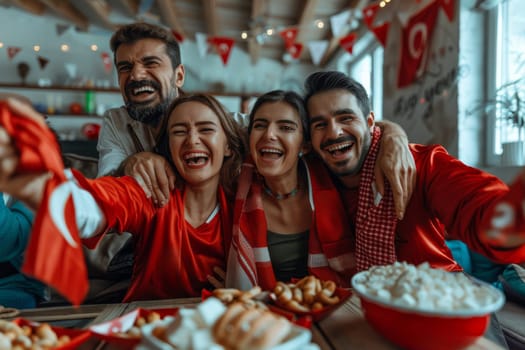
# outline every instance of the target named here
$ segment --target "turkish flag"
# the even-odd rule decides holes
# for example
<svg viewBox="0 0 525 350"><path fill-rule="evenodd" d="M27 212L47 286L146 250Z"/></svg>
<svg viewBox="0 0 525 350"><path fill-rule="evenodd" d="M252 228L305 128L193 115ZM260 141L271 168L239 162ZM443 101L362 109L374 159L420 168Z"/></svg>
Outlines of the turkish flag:
<svg viewBox="0 0 525 350"><path fill-rule="evenodd" d="M298 59L300 56L302 52L303 48L303 44L299 43L295 43L288 47L287 46L287 50L293 59Z"/></svg>
<svg viewBox="0 0 525 350"><path fill-rule="evenodd" d="M362 11L363 15L363 19L369 30L373 32L376 37L383 47L385 47L390 26L390 22L385 22L378 25L374 25L374 20L376 16L377 12L380 8L379 3L375 3L365 7Z"/></svg>
<svg viewBox="0 0 525 350"><path fill-rule="evenodd" d="M214 45L224 65L226 65L229 59L230 54L233 46L234 44L234 39L227 37L212 37L208 39L211 44Z"/></svg>
<svg viewBox="0 0 525 350"><path fill-rule="evenodd" d="M298 33L298 29L295 27L291 27L283 30L279 32L279 35L283 38L285 45L287 49L291 47L295 42Z"/></svg>
<svg viewBox="0 0 525 350"><path fill-rule="evenodd" d="M42 172L51 172L51 178L46 182L42 201L33 224L31 236L26 252L22 272L32 276L53 287L74 305L79 305L85 297L88 290L87 272L75 219L75 210L72 195L73 182L67 180L59 146L55 136L47 126L27 117L15 115L5 103L0 103L0 123L13 139L20 156L17 173Z"/></svg>
<svg viewBox="0 0 525 350"><path fill-rule="evenodd" d="M404 87L410 85L416 79L422 75L425 69L427 60L429 43L431 40L437 17L439 8L439 4L436 0L409 19L406 27L402 29L402 39L400 64L398 74L398 87Z"/></svg>
<svg viewBox="0 0 525 350"><path fill-rule="evenodd" d="M353 47L356 41L357 37L357 33L353 32L352 32L347 35L339 40L339 43L341 47L349 53L351 54L353 51Z"/></svg>

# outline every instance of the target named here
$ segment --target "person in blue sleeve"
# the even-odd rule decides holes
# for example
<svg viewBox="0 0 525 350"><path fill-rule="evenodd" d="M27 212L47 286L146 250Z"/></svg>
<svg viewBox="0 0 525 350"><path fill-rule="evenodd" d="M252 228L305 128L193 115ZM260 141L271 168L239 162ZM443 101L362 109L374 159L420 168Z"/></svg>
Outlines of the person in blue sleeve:
<svg viewBox="0 0 525 350"><path fill-rule="evenodd" d="M38 302L42 300L45 294L45 286L39 282L22 274L20 271L23 261L24 253L28 242L32 224L34 217L33 213L20 202L16 201L5 194L0 193L3 196L0 199L0 305L7 307L21 309L37 307Z"/></svg>

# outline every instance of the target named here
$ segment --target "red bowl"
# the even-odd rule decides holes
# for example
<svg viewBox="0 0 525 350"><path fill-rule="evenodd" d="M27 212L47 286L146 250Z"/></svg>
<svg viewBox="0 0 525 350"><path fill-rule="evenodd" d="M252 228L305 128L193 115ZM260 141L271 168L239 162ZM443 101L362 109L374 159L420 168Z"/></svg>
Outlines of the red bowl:
<svg viewBox="0 0 525 350"><path fill-rule="evenodd" d="M104 340L109 343L119 345L128 348L132 348L141 342L141 337L135 337L125 336L121 334L129 330L134 324L138 317L147 317L148 314L155 312L159 314L162 320L167 316L176 316L178 313L178 308L149 309L139 308L122 316L109 321L92 326L89 329L92 334L99 339Z"/></svg>
<svg viewBox="0 0 525 350"><path fill-rule="evenodd" d="M77 349L78 347L89 339L90 335L89 331L76 329L71 329L59 327L51 326L51 329L55 332L58 337L63 336L67 336L71 339L69 342L61 346L54 348L56 350L70 350ZM12 321L19 326L39 327L40 323L30 321L22 318L18 318Z"/></svg>
<svg viewBox="0 0 525 350"><path fill-rule="evenodd" d="M485 333L490 320L490 314L498 310L503 306L505 299L502 292L490 285L479 281L473 281L486 287L488 291L496 296L494 303L475 310L433 311L395 305L376 296L368 295L358 282L363 280L366 270L355 275L352 279L352 286L354 291L359 297L365 318L372 327L391 342L405 349L447 350L462 349L473 343Z"/></svg>

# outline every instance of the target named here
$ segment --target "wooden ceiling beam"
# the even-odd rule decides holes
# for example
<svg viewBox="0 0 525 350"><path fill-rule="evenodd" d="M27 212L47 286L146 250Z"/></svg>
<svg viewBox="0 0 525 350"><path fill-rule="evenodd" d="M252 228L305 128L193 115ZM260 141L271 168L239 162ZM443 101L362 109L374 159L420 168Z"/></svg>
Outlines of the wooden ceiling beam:
<svg viewBox="0 0 525 350"><path fill-rule="evenodd" d="M306 28L311 25L315 18L315 11L318 1L319 0L307 0L300 15L298 25L298 33L296 39L297 42L303 42L307 36L308 31Z"/></svg>
<svg viewBox="0 0 525 350"><path fill-rule="evenodd" d="M39 15L39 16L44 14L46 7L46 6L39 1L37 0L10 0L10 3L16 6L17 7L22 9L35 15Z"/></svg>
<svg viewBox="0 0 525 350"><path fill-rule="evenodd" d="M61 0L40 0L52 10L61 16L74 23L78 27L83 30L87 30L89 24L88 19L69 2Z"/></svg>
<svg viewBox="0 0 525 350"><path fill-rule="evenodd" d="M132 16L135 17L138 15L140 0L118 0L118 2L127 13Z"/></svg>
<svg viewBox="0 0 525 350"><path fill-rule="evenodd" d="M261 45L257 41L257 39L253 37L249 37L248 42L248 52L250 56L252 64L256 64L258 60L260 55ZM252 2L251 17L251 21L255 23L258 18L264 15L266 9L265 6L265 0L253 0Z"/></svg>
<svg viewBox="0 0 525 350"><path fill-rule="evenodd" d="M209 36L217 36L219 32L219 27L218 18L216 10L216 0L202 0L202 3L204 11L204 19L207 26L207 32Z"/></svg>
<svg viewBox="0 0 525 350"><path fill-rule="evenodd" d="M103 26L103 27L112 31L116 30L117 26L109 20L109 16L111 11L111 7L106 0L82 0L84 5L88 7L91 11L90 12L96 17L95 22Z"/></svg>
<svg viewBox="0 0 525 350"><path fill-rule="evenodd" d="M177 11L175 7L174 1L170 0L156 0L160 10L161 16L164 21L170 28L178 33L184 37L186 37L186 34L177 14Z"/></svg>

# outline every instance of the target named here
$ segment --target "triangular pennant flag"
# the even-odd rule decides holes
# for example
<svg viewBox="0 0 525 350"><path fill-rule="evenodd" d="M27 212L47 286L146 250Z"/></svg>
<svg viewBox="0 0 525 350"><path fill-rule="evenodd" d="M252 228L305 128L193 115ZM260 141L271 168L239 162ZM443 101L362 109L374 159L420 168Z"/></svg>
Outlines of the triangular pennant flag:
<svg viewBox="0 0 525 350"><path fill-rule="evenodd" d="M176 40L180 43L182 43L184 40L184 36L180 33L174 30L172 30L172 34Z"/></svg>
<svg viewBox="0 0 525 350"><path fill-rule="evenodd" d="M455 5L456 1L454 0L439 0L442 7L447 17L450 22L453 21L454 17L455 9Z"/></svg>
<svg viewBox="0 0 525 350"><path fill-rule="evenodd" d="M207 55L208 47L208 38L206 34L197 32L196 34L195 32L195 37L198 51L201 58L203 58Z"/></svg>
<svg viewBox="0 0 525 350"><path fill-rule="evenodd" d="M17 166L17 172L22 173L34 172L38 173L47 172L51 175L45 186L41 204L34 220L29 242L25 254L22 272L38 279L51 286L75 305L79 305L87 293L89 286L86 267L76 221L75 209L72 190L73 182L66 176L59 146L53 133L42 121L28 117L15 114L4 102L0 107L0 123L14 140L16 146L20 153L20 160Z"/></svg>
<svg viewBox="0 0 525 350"><path fill-rule="evenodd" d="M294 43L287 47L287 50L290 55L293 59L298 59L300 56L302 52L303 48L303 44L299 43Z"/></svg>
<svg viewBox="0 0 525 350"><path fill-rule="evenodd" d="M433 2L417 14L410 19L406 27L402 31L402 47L398 77L398 87L404 87L411 84L414 80L422 75L426 67L428 53L429 43L432 37L436 21L439 8L438 2Z"/></svg>
<svg viewBox="0 0 525 350"><path fill-rule="evenodd" d="M291 28L286 28L280 31L279 34L283 39L285 44L285 47L288 48L293 45L296 39L298 33L298 29L295 27L289 27Z"/></svg>
<svg viewBox="0 0 525 350"><path fill-rule="evenodd" d="M342 48L346 51L351 54L353 51L353 47L357 39L357 34L356 32L352 32L347 35L339 40L339 43Z"/></svg>
<svg viewBox="0 0 525 350"><path fill-rule="evenodd" d="M39 65L42 70L46 67L49 62L49 60L41 56L38 56L38 59Z"/></svg>
<svg viewBox="0 0 525 350"><path fill-rule="evenodd" d="M101 55L102 60L104 67L104 69L106 73L110 73L112 69L112 62L110 54L106 52L102 52Z"/></svg>
<svg viewBox="0 0 525 350"><path fill-rule="evenodd" d="M225 37L211 37L213 38L209 38L209 42L211 42L215 47L224 65L226 65L229 59L230 54L233 46L234 44L234 40L233 38Z"/></svg>
<svg viewBox="0 0 525 350"><path fill-rule="evenodd" d="M329 43L327 40L319 40L317 41L312 41L308 42L308 45L312 61L315 65L319 64L326 51L328 47Z"/></svg>
<svg viewBox="0 0 525 350"><path fill-rule="evenodd" d="M385 47L388 33L389 31L390 23L386 22L376 25L375 20L376 15L380 7L378 3L375 3L368 6L363 9L363 19L368 28L373 32L376 37L383 47Z"/></svg>
<svg viewBox="0 0 525 350"><path fill-rule="evenodd" d="M63 24L56 24L56 32L58 36L61 36L69 27L69 25Z"/></svg>
<svg viewBox="0 0 525 350"><path fill-rule="evenodd" d="M343 34L343 31L345 27L348 23L351 13L349 9L338 14L331 16L330 19L332 33L334 37L338 37Z"/></svg>
<svg viewBox="0 0 525 350"><path fill-rule="evenodd" d="M19 47L8 47L7 50L7 52L9 60L12 60L21 50L21 48Z"/></svg>

